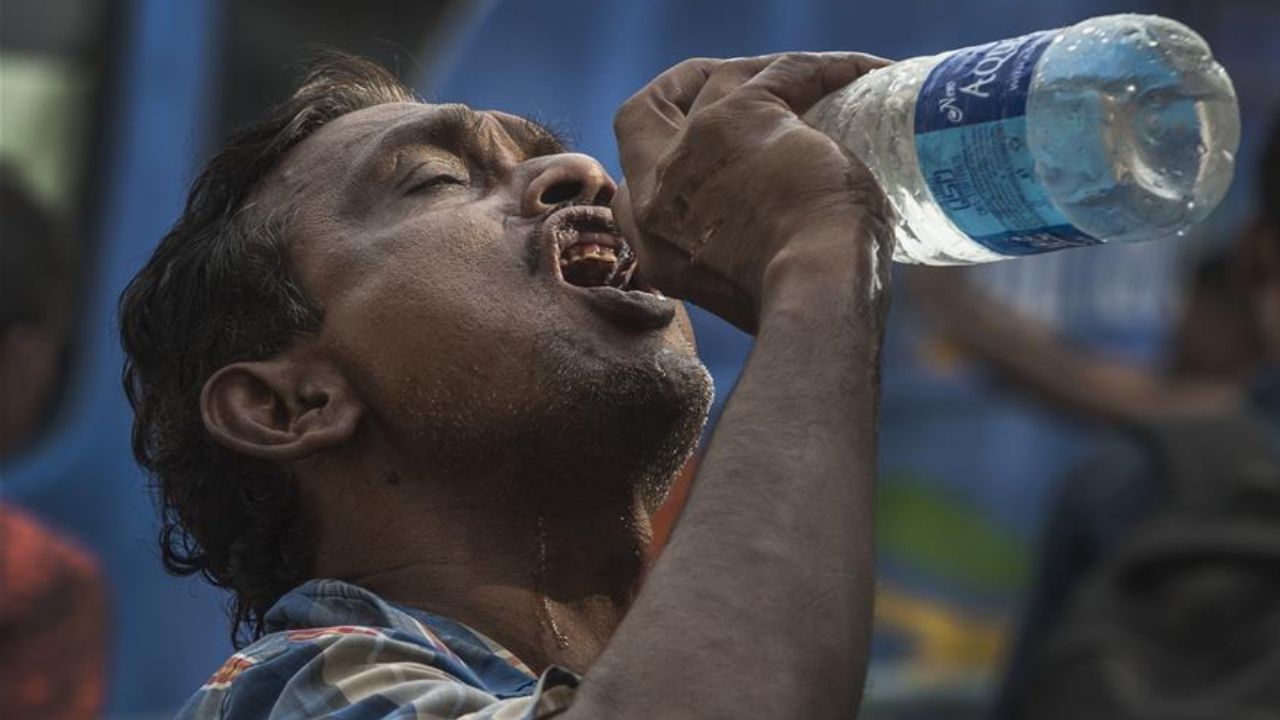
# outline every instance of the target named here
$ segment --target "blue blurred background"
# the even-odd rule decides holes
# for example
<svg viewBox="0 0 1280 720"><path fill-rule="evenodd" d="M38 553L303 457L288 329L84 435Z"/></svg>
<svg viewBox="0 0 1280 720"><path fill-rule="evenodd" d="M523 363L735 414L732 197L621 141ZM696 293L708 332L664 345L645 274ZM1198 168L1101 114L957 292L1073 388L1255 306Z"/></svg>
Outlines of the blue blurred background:
<svg viewBox="0 0 1280 720"><path fill-rule="evenodd" d="M307 2L296 0L2 0L0 9L0 154L20 169L37 195L67 219L87 257L82 316L71 369L52 425L35 446L2 465L3 496L79 540L102 564L110 596L109 718L166 718L231 652L222 596L198 580L169 578L160 570L153 503L129 450L130 414L118 383L122 359L114 328L115 298L179 211L189 182L220 135L287 93L300 60L322 43L373 56L409 79L425 97L530 115L568 132L577 148L599 158L620 177L610 125L616 106L658 72L687 57L752 55L774 51L856 49L898 59L1073 23L1088 16L1124 11L1153 12L1182 20L1206 37L1237 85L1245 132L1235 187L1211 220L1183 241L1054 254L981 269L976 280L994 295L1062 332L1071 341L1138 363L1159 363L1176 305L1177 285L1190 257L1231 238L1252 213L1253 159L1280 94L1280 6L1268 0L1164 1L899 0L890 4L839 0L538 0ZM958 707L977 713L990 698L1025 593L1035 542L1054 483L1100 433L1017 395L936 338L904 296L896 304L885 358L880 539L882 587L870 691L871 708L949 708L918 717L960 717ZM696 313L700 347L724 402L750 346L747 338L714 318Z"/></svg>

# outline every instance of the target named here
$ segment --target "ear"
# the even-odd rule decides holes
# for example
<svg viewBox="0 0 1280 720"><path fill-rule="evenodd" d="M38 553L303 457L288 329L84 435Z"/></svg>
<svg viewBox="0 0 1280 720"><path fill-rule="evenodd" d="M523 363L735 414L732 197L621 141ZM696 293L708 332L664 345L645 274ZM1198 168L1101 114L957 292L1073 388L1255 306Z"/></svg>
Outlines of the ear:
<svg viewBox="0 0 1280 720"><path fill-rule="evenodd" d="M347 443L355 434L363 409L340 373L333 368L302 365L287 355L264 361L235 363L219 369L204 385L201 400L202 417L206 428L219 444L245 455L274 461L296 461L320 451Z"/></svg>

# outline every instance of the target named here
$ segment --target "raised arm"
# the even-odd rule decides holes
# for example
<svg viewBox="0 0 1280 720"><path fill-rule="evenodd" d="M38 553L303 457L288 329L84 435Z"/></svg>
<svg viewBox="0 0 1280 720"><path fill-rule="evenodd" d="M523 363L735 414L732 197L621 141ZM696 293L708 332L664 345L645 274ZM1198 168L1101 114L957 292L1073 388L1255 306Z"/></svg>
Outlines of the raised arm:
<svg viewBox="0 0 1280 720"><path fill-rule="evenodd" d="M628 186L617 205L623 230L640 245L642 271L658 287L702 305L758 335L756 345L712 441L680 523L631 611L590 672L565 718L846 718L856 715L867 661L873 588L873 518L879 354L888 295L890 232L882 196L862 166L796 116L821 97L882 62L862 55L835 54L688 62L669 71L624 105L616 123Z"/></svg>

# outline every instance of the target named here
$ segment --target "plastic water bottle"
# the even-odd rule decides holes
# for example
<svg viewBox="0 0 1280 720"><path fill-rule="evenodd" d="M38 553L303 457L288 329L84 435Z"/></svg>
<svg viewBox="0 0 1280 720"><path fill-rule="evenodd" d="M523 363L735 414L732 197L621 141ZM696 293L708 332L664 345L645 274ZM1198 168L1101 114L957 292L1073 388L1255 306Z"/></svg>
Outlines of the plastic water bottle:
<svg viewBox="0 0 1280 720"><path fill-rule="evenodd" d="M1075 25L932 56L904 60L871 73L822 100L804 118L859 156L877 178L898 216L895 261L936 265L979 263L1077 246L1141 241L1182 234L1216 207L1228 188L1239 141L1239 109L1231 82L1201 37L1183 25L1161 17L1127 14L1093 18Z"/></svg>

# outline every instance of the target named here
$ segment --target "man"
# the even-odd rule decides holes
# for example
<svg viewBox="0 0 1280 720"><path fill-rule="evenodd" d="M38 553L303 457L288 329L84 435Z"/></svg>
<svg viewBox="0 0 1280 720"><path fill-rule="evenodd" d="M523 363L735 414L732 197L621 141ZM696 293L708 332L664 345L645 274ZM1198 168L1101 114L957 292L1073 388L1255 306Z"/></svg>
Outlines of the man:
<svg viewBox="0 0 1280 720"><path fill-rule="evenodd" d="M10 458L30 449L47 429L56 406L76 322L78 303L78 264L75 249L53 215L40 205L27 187L16 166L0 161L0 410L0 457Z"/></svg>
<svg viewBox="0 0 1280 720"><path fill-rule="evenodd" d="M856 713L866 661L872 585L871 532L878 366L891 249L884 201L864 168L797 114L882 61L852 53L687 61L665 73L627 102L615 121L628 185L620 189L590 157L568 153L545 128L508 114L420 103L381 69L350 59L317 70L290 100L227 144L196 182L183 215L121 299L127 389L136 411L135 450L157 481L165 510L165 561L173 571L202 574L234 593L234 618L249 644L224 665L181 712L183 718L848 717ZM650 513L695 442L712 393L681 307L652 288L696 302L758 335L755 351L700 467L697 487L660 562L645 568Z"/></svg>

